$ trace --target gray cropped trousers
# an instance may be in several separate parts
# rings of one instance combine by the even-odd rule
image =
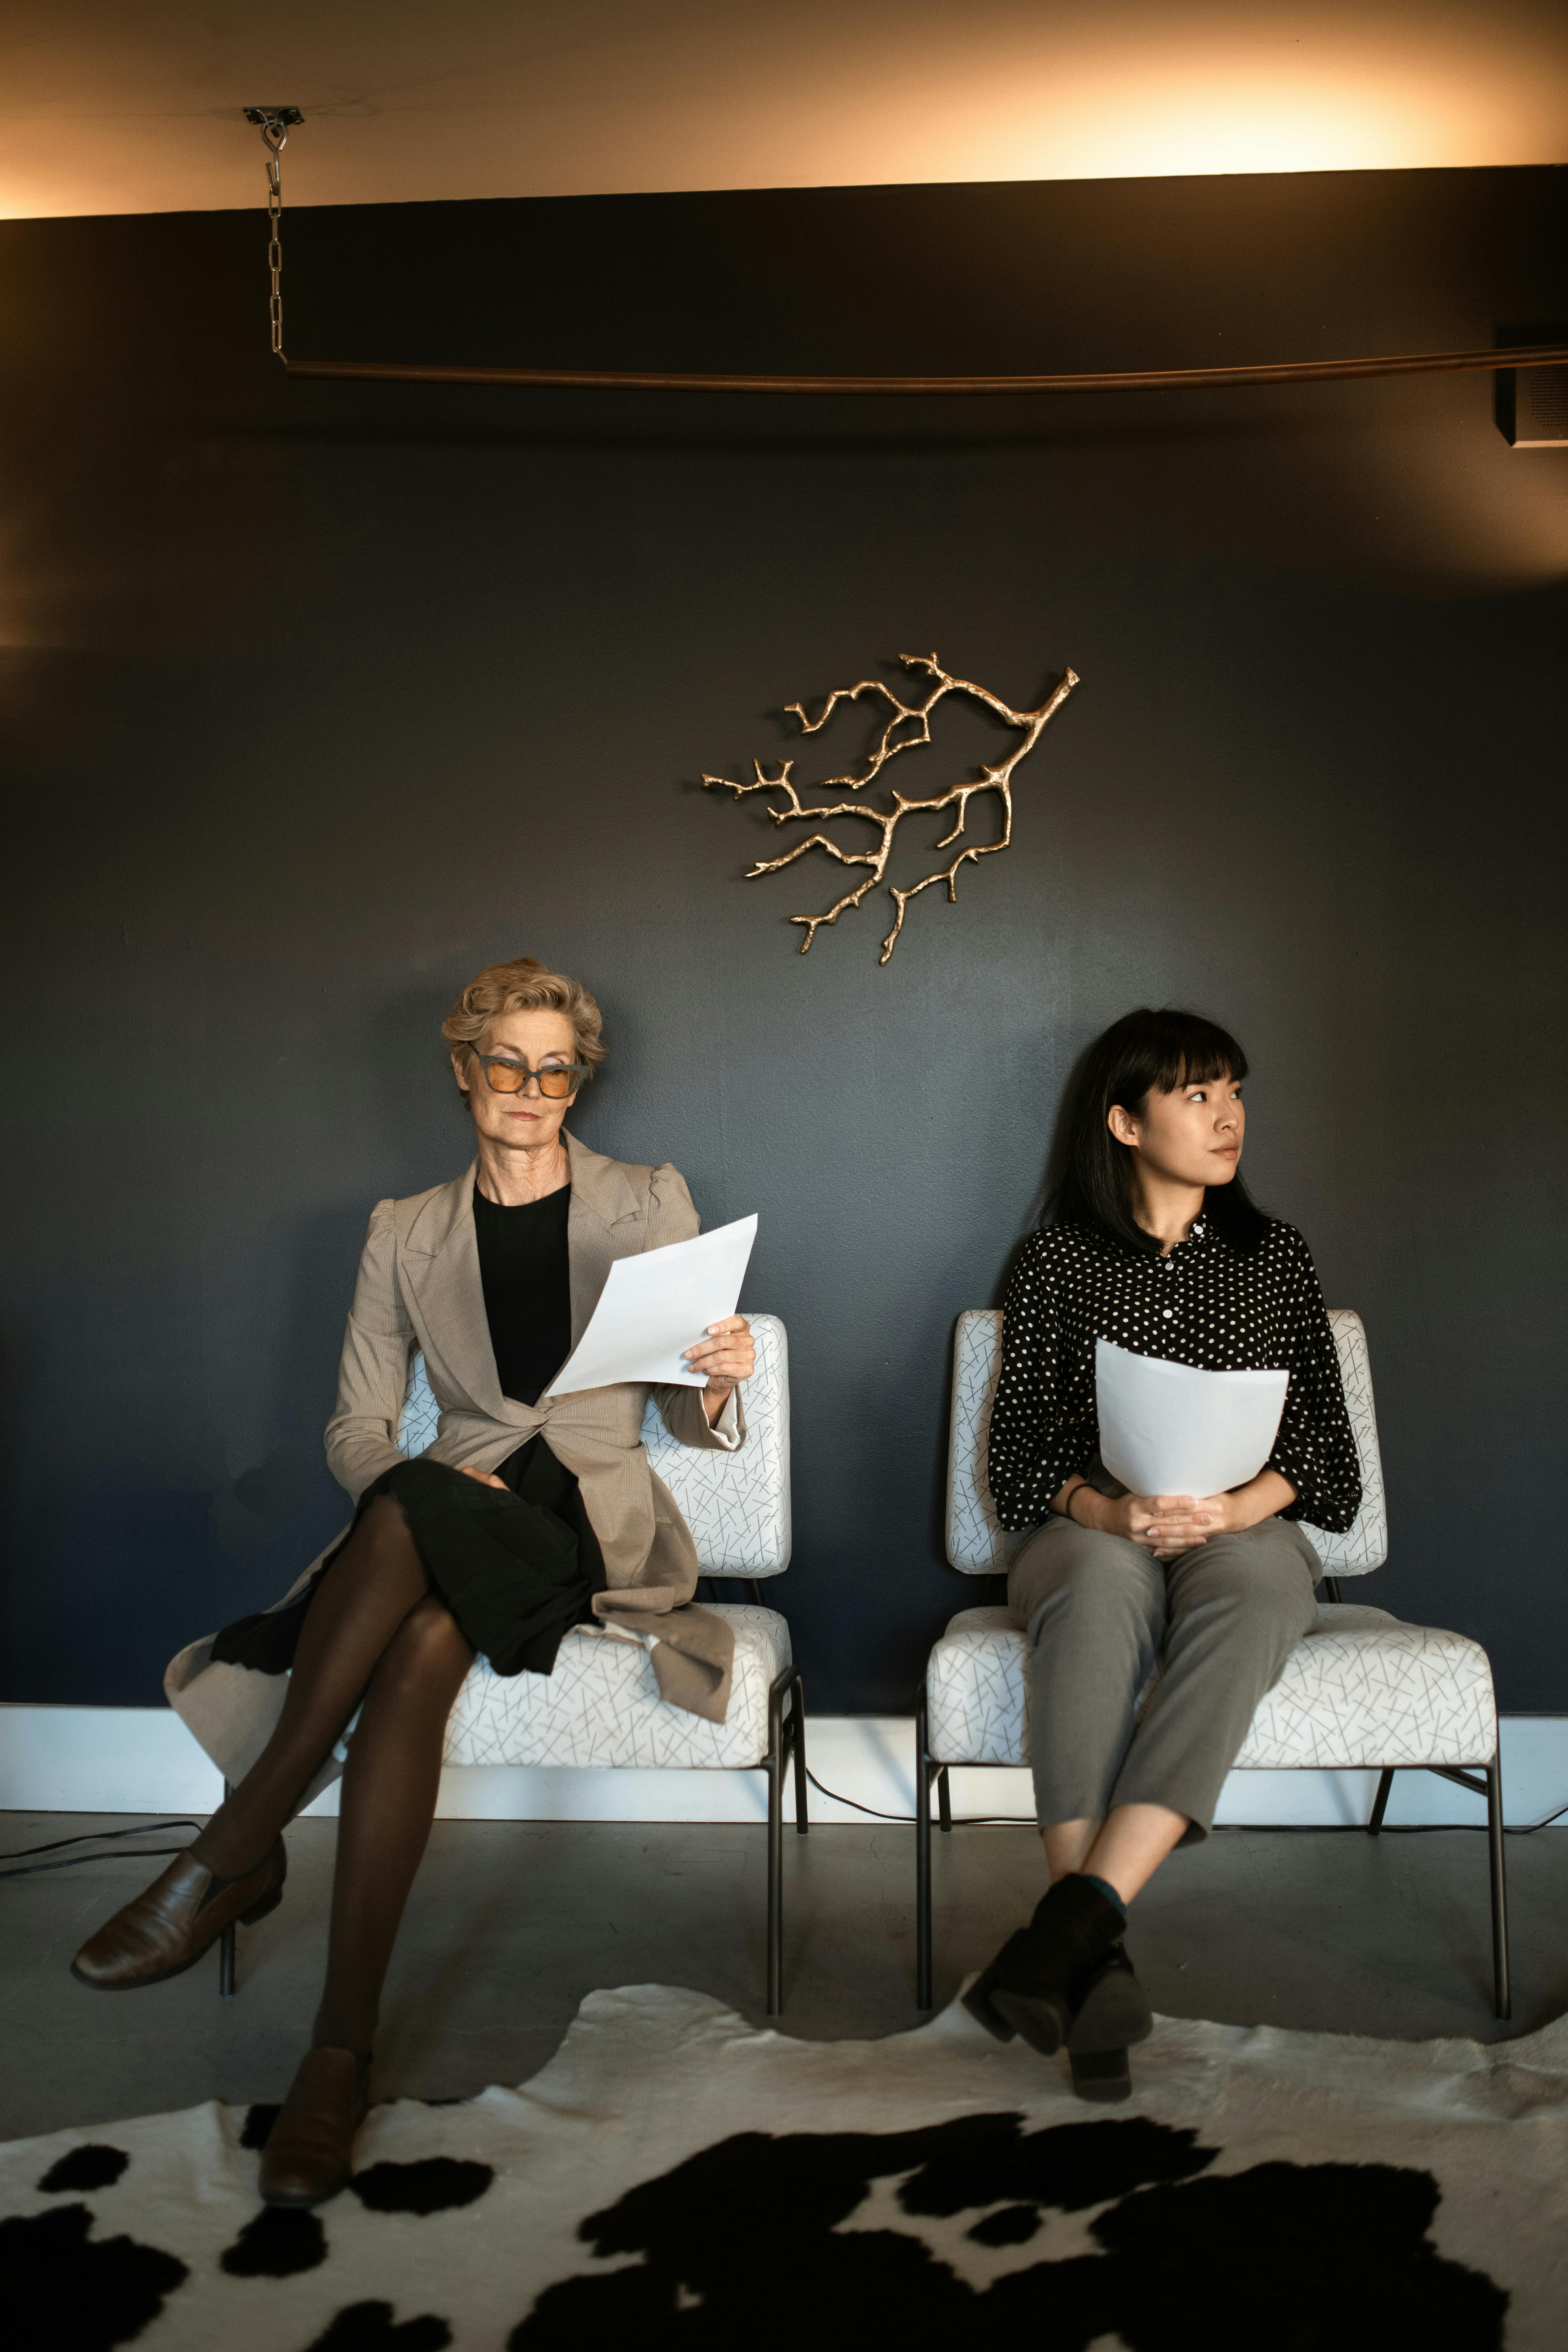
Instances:
[[[1188,1818],[1184,1844],[1207,1834],[1225,1779],[1243,1744],[1260,1699],[1278,1680],[1293,1648],[1316,1622],[1315,1583],[1322,1571],[1316,1553],[1299,1526],[1273,1517],[1247,1531],[1221,1535],[1164,1564],[1124,1538],[1094,1531],[1054,1515],[1020,1550],[1009,1570],[1008,1603],[1027,1629],[1029,1725],[1037,1816],[1041,1825],[1105,1818],[1116,1806],[1158,1804]],[[1162,1657],[1163,1678],[1140,1720],[1139,1696]]]

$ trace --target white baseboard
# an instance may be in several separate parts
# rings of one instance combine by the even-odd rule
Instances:
[[[165,1709],[110,1708],[0,1704],[0,1810],[205,1815],[220,1799],[220,1778],[174,1715]],[[545,1820],[759,1822],[766,1815],[763,1773],[489,1767],[445,1771],[437,1811],[444,1817]],[[807,1746],[812,1772],[825,1786],[874,1811],[907,1819],[914,1809],[912,1718],[807,1716]],[[1216,1817],[1222,1823],[1330,1827],[1366,1820],[1375,1787],[1374,1772],[1304,1770],[1232,1774]],[[1519,1825],[1541,1820],[1568,1801],[1568,1717],[1514,1717],[1502,1719],[1506,1819]],[[1395,1780],[1389,1822],[1465,1823],[1485,1820],[1483,1801],[1431,1774],[1411,1770]],[[955,1813],[1032,1816],[1027,1771],[969,1769],[952,1772]],[[812,1790],[813,1820],[873,1827],[869,1816]],[[310,1810],[318,1814],[336,1811],[335,1787]]]

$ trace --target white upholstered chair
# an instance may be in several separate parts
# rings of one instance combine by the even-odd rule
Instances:
[[[784,1780],[794,1760],[796,1832],[808,1831],[803,1690],[784,1617],[761,1603],[761,1580],[782,1574],[791,1559],[790,1423],[786,1334],[776,1316],[752,1316],[756,1368],[744,1388],[747,1441],[736,1453],[683,1448],[670,1437],[651,1399],[641,1434],[654,1470],[672,1494],[689,1525],[704,1577],[738,1580],[751,1589],[751,1604],[706,1603],[734,1627],[735,1651],[731,1697],[725,1724],[709,1723],[662,1700],[646,1647],[578,1628],[565,1634],[552,1675],[497,1676],[482,1656],[475,1661],[449,1718],[445,1760],[450,1766],[504,1765],[763,1771],[768,1782],[767,2013],[782,2009]],[[435,1440],[438,1412],[419,1356],[415,1358],[399,1432],[399,1445],[411,1458]],[[223,1972],[232,1986],[232,1958],[225,1953]]]
[[[1340,1580],[1378,1569],[1388,1556],[1384,1486],[1364,1329],[1353,1310],[1330,1313],[1361,1468],[1363,1501],[1350,1531],[1333,1536],[1302,1523],[1322,1562],[1328,1601],[1258,1708],[1236,1769],[1377,1769],[1382,1773],[1368,1828],[1379,1832],[1395,1769],[1426,1769],[1487,1797],[1488,1807],[1496,2015],[1510,2015],[1502,1802],[1496,1707],[1489,1661],[1479,1644],[1455,1633],[1404,1623],[1379,1609],[1341,1602]],[[942,1829],[952,1825],[947,1774],[951,1766],[1026,1766],[1029,1760],[1025,1632],[1005,1605],[966,1608],[954,1616],[932,1652],[917,1708],[917,1916],[919,2005],[931,2006],[931,1795],[935,1785]],[[987,1437],[999,1365],[1001,1314],[991,1310],[963,1313],[955,1335],[947,1506],[947,1554],[953,1568],[976,1578],[1001,1575],[1024,1536],[1006,1536],[994,1515],[986,1474]]]

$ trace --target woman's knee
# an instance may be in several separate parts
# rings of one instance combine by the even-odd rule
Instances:
[[[1080,1530],[1082,1539],[1039,1564],[1039,1571],[1018,1590],[1013,1604],[1033,1629],[1068,1624],[1090,1635],[1158,1631],[1163,1597],[1145,1560],[1122,1540]]]
[[[391,1493],[383,1493],[373,1499],[362,1513],[356,1531],[373,1542],[399,1541],[409,1542],[413,1540],[406,1515],[401,1503]]]
[[[1275,1630],[1293,1642],[1315,1622],[1316,1605],[1311,1574],[1292,1553],[1274,1554],[1262,1548],[1249,1549],[1243,1544],[1228,1545],[1223,1538],[1185,1564],[1173,1600],[1173,1614],[1178,1619],[1194,1606],[1220,1614],[1239,1627]]]
[[[435,1594],[427,1594],[406,1614],[382,1659],[382,1675],[421,1685],[462,1679],[476,1654],[448,1608]]]

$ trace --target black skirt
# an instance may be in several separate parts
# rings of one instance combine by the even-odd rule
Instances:
[[[432,1586],[450,1611],[464,1636],[502,1677],[524,1671],[551,1675],[563,1633],[591,1617],[591,1597],[606,1584],[602,1557],[575,1479],[536,1434],[517,1450],[496,1472],[509,1490],[506,1494],[426,1457],[398,1464],[373,1483],[360,1497],[353,1526],[374,1498],[389,1494],[401,1505]],[[211,1659],[279,1675],[289,1669],[307,1612],[320,1584],[344,1547],[340,1543],[288,1607],[238,1620],[215,1636]]]

